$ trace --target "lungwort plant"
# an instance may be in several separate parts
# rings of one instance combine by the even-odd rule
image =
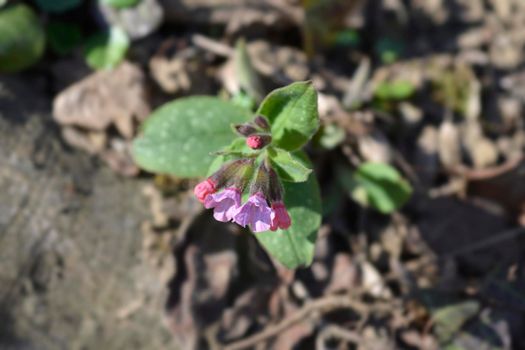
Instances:
[[[213,209],[214,219],[224,222],[233,222],[250,229],[269,254],[288,268],[307,266],[312,262],[317,232],[321,222],[321,203],[318,183],[311,169],[311,164],[307,156],[301,149],[319,128],[316,91],[309,82],[298,82],[272,92],[264,99],[255,114],[232,103],[215,97],[192,97],[178,99],[157,109],[143,125],[142,134],[134,141],[133,154],[136,161],[143,169],[153,172],[170,174],[180,177],[200,177],[205,179],[194,188],[195,196],[209,209]]]

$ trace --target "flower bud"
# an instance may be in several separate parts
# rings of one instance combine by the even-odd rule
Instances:
[[[209,178],[215,182],[217,189],[229,186],[239,188],[242,192],[250,179],[253,172],[253,167],[254,159],[238,159],[226,163],[216,172]]]
[[[216,184],[209,178],[205,180],[196,185],[194,189],[194,193],[197,198],[200,202],[204,203],[205,200],[207,196],[216,192]]]
[[[264,116],[260,115],[259,115],[255,117],[254,122],[254,123],[262,129],[266,131],[269,131],[270,129],[270,125],[268,121]]]
[[[242,136],[247,137],[257,132],[257,129],[251,125],[249,124],[237,124],[233,126],[235,130],[238,134]]]
[[[270,183],[269,170],[267,164],[263,161],[259,166],[256,171],[256,175],[251,184],[250,189],[250,194],[252,195],[256,193],[261,193],[265,198],[269,198]]]
[[[249,136],[246,140],[246,143],[250,148],[255,149],[259,149],[263,148],[269,144],[270,144],[272,139],[270,135],[258,134],[257,134]]]
[[[287,210],[283,202],[277,202],[276,203],[272,203],[271,207],[272,211],[272,218],[270,230],[275,231],[278,229],[288,229],[291,224],[291,219]]]
[[[281,182],[277,174],[273,168],[270,168],[268,172],[269,174],[269,194],[268,199],[269,197],[270,202],[282,202],[284,190]]]

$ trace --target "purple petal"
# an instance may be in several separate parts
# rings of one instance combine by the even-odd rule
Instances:
[[[234,221],[245,228],[248,224],[253,232],[260,232],[269,230],[271,226],[271,221],[272,211],[268,205],[264,197],[261,193],[256,193],[249,198],[248,201],[239,208],[234,216]]]
[[[259,220],[254,223],[256,224],[251,226],[253,232],[262,232],[270,230],[271,225],[267,222],[260,220]]]
[[[253,214],[251,213],[253,212],[252,203],[248,201],[243,205],[240,208],[239,207],[234,215],[233,221],[245,228],[250,222],[250,219]]]
[[[209,209],[210,208],[214,208],[214,218],[219,221],[223,222],[227,222],[232,220],[233,216],[236,212],[241,201],[240,196],[240,190],[233,188],[228,188],[221,192],[207,196],[205,202],[205,207]]]
[[[251,227],[253,232],[258,232],[267,231],[269,230],[271,226],[271,221],[272,211],[267,205],[265,206],[258,207],[258,209],[252,221]]]

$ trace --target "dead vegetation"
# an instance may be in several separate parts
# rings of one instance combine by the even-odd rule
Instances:
[[[160,175],[144,187],[144,202],[150,212],[140,229],[142,235],[141,260],[158,273],[154,280],[167,286],[165,318],[179,349],[469,349],[525,349],[522,332],[525,327],[525,227],[525,127],[523,113],[525,98],[525,4],[520,0],[303,1],[276,1],[206,0],[192,1],[162,0],[166,26],[155,31],[132,45],[129,60],[113,71],[92,73],[62,89],[62,79],[50,68],[54,88],[60,87],[53,104],[53,118],[60,127],[62,140],[103,160],[117,173],[134,178],[140,174],[129,155],[129,143],[150,110],[169,100],[186,95],[213,94],[235,98],[247,94],[258,100],[272,89],[299,80],[312,80],[319,93],[319,111],[323,126],[308,149],[322,187],[324,214],[312,266],[290,272],[271,260],[249,235],[237,227],[215,223],[190,194],[193,181]],[[346,184],[347,173],[365,161],[386,162],[400,170],[415,190],[410,202],[402,209],[386,216],[357,203]],[[140,313],[147,301],[143,295],[119,311],[118,319],[126,319]],[[241,38],[248,58],[239,56],[238,46]]]

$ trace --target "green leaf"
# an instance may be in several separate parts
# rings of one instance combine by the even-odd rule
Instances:
[[[279,176],[283,181],[295,182],[303,182],[307,180],[309,175],[312,171],[312,170],[304,166],[302,161],[300,160],[294,155],[289,152],[283,150],[278,148],[269,148],[268,151],[272,164],[275,168]]]
[[[133,156],[138,165],[144,169],[152,172],[173,174],[179,177],[199,177],[206,176],[209,167],[214,157],[210,154],[219,150],[229,144],[237,137],[231,130],[231,123],[240,123],[248,121],[251,116],[249,112],[217,97],[200,96],[196,97],[182,98],[166,104],[155,110],[143,125],[143,134],[136,139],[133,144]]]
[[[82,0],[35,0],[36,3],[41,10],[45,12],[56,13],[60,13],[75,8],[81,4]]]
[[[109,5],[116,8],[123,8],[136,6],[141,0],[101,0],[101,2],[107,5]]]
[[[462,326],[470,319],[478,313],[480,306],[477,301],[467,301],[460,303],[446,306],[438,309],[432,312],[432,318],[436,335],[441,343],[445,343],[451,340],[454,335],[461,330]]]
[[[285,87],[275,90],[268,95],[261,104],[257,113],[267,117],[271,125],[272,130],[273,144],[288,151],[294,151],[304,145],[315,133],[319,126],[319,120],[317,106],[317,93],[310,82],[296,82]]]
[[[414,94],[415,90],[415,86],[410,82],[402,80],[395,81],[384,81],[378,85],[375,91],[375,96],[380,99],[385,100],[404,100],[410,98]]]
[[[130,45],[130,41],[124,30],[119,27],[111,27],[109,32],[97,34],[89,39],[86,45],[85,55],[88,65],[95,69],[111,69],[115,67],[123,60]]]
[[[70,53],[75,47],[79,46],[82,40],[82,34],[80,28],[77,24],[69,23],[65,22],[53,21],[48,24],[47,29],[47,35],[49,43],[51,47],[57,54],[64,55]]]
[[[38,61],[44,52],[45,44],[45,35],[38,18],[31,8],[23,4],[17,4],[0,9],[0,72],[17,72],[29,67]]]
[[[381,163],[364,163],[351,175],[345,170],[340,171],[339,179],[344,188],[350,191],[353,199],[361,204],[365,206],[370,206],[384,214],[390,213],[401,207],[410,197],[412,193],[412,189],[410,185],[399,173],[396,169],[387,164]]]
[[[268,252],[271,255],[278,261],[286,267],[292,269],[303,266],[308,266],[312,263],[317,233],[321,223],[321,202],[319,186],[314,174],[312,172],[307,181],[298,183],[284,182],[283,184],[285,191],[284,201],[291,217],[292,223],[289,229],[256,233],[255,236]],[[305,154],[301,152],[301,156],[304,160],[304,166],[311,166]]]
[[[4,6],[5,4],[6,6],[7,1],[8,0],[0,0],[0,8]]]

